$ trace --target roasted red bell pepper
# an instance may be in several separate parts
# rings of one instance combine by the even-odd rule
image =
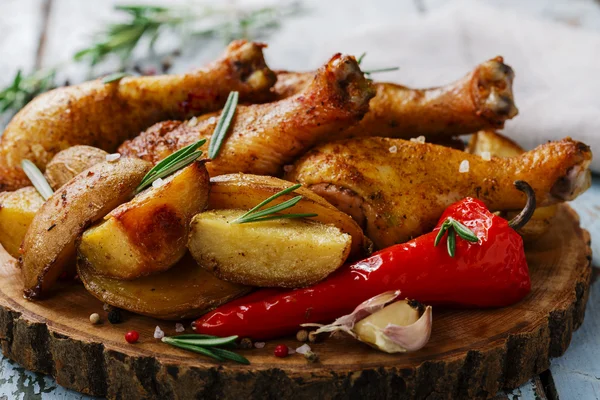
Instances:
[[[396,245],[378,252],[366,259],[342,268],[322,282],[311,287],[292,290],[265,289],[223,306],[195,321],[194,328],[197,332],[220,336],[238,335],[255,339],[267,339],[292,333],[298,329],[300,324],[312,322],[329,322],[342,315],[349,313],[360,303],[378,294],[392,290],[401,290],[401,295],[428,304],[467,307],[500,307],[516,303],[530,292],[530,279],[521,237],[511,228],[506,220],[489,212],[481,201],[469,197],[449,207],[444,213],[434,231],[403,244]],[[449,218],[460,222],[477,236],[477,242],[470,242],[459,237],[449,238],[455,246],[453,257],[446,246],[435,246],[434,242],[441,227],[447,227]]]

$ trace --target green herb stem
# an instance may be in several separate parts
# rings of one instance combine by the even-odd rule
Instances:
[[[208,356],[219,361],[229,360],[248,365],[250,362],[244,357],[232,351],[220,348],[215,346],[225,346],[233,344],[238,337],[239,336],[233,336],[222,338],[210,335],[191,334],[187,335],[182,335],[171,337],[163,337],[162,342],[184,349]]]
[[[368,70],[363,71],[363,72],[365,75],[369,75],[375,73],[388,72],[395,71],[401,69],[398,67],[388,67],[386,68],[382,68],[378,69]]]
[[[294,206],[304,197],[300,195],[263,210],[260,209],[278,198],[294,191],[301,187],[301,184],[295,184],[279,192],[263,201],[235,220],[231,222],[235,224],[267,221],[281,219],[304,218],[315,217],[319,215],[312,213],[292,214],[276,214]]]
[[[192,163],[202,155],[202,151],[195,151],[206,142],[206,139],[202,139],[197,142],[183,148],[168,156],[153,167],[144,177],[135,192],[139,193],[149,186],[155,181],[166,177],[174,173]]]
[[[211,159],[216,158],[222,146],[236,110],[239,98],[239,94],[236,90],[232,92],[230,92],[227,100],[219,118],[218,122],[209,144],[208,154]]]
[[[455,257],[456,245],[456,234],[462,239],[474,243],[479,240],[476,234],[460,222],[450,217],[443,222],[437,235],[434,241],[434,246],[438,245],[445,234],[447,233],[447,249],[448,253],[451,257]]]

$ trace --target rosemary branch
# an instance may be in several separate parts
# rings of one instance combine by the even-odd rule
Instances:
[[[263,201],[235,220],[230,223],[236,224],[266,221],[280,219],[305,218],[315,217],[319,214],[311,213],[285,214],[278,214],[278,213],[294,206],[304,197],[300,195],[276,205],[260,211],[260,209],[274,200],[284,195],[292,192],[301,187],[301,184],[296,184],[279,192]]]
[[[162,342],[169,344],[173,346],[192,351],[210,357],[219,361],[231,360],[239,363],[247,365],[251,363],[244,357],[232,351],[221,348],[221,347],[233,344],[238,337],[239,336],[233,336],[222,338],[214,336],[198,334],[188,334],[186,335],[182,335],[170,337],[163,337]]]

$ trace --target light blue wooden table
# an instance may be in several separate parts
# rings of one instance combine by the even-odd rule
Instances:
[[[81,65],[63,64],[77,50],[88,44],[92,33],[114,19],[113,5],[115,0],[94,1],[68,0],[0,0],[0,86],[7,84],[18,68],[31,69],[62,64],[60,78],[78,82],[86,77],[87,71]],[[600,176],[595,175],[591,189],[571,204],[581,216],[581,225],[591,233],[593,251],[595,255],[593,280],[583,325],[574,335],[570,346],[565,355],[552,361],[550,370],[536,377],[520,388],[506,393],[499,393],[497,399],[523,399],[600,400],[600,278],[600,192]],[[285,60],[280,68],[312,68],[312,65],[302,65],[302,60],[308,60],[314,43],[328,36],[331,29],[339,29],[328,17],[333,15],[347,30],[373,20],[385,24],[397,23],[398,17],[411,18],[421,16],[450,0],[373,0],[367,3],[356,0],[305,0],[309,14],[290,22],[290,30],[286,25],[269,41],[279,48],[278,60]],[[596,0],[560,0],[549,2],[542,0],[486,0],[490,4],[504,8],[510,8],[525,14],[583,27],[591,31],[600,31],[600,2]],[[29,372],[0,355],[0,399],[82,399],[87,397],[58,386],[52,378]],[[173,68],[180,71],[188,69],[214,57],[221,49],[222,43],[203,47],[201,51],[185,52]],[[193,0],[162,1],[163,4],[188,3]],[[7,117],[0,116],[0,125],[7,122]],[[306,33],[300,37],[296,34],[299,28]],[[162,3],[155,0],[148,0],[141,3]],[[117,3],[136,3],[131,0]]]

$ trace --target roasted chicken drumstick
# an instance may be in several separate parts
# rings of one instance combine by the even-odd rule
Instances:
[[[368,104],[374,93],[371,83],[363,75],[354,57],[337,54],[319,70],[309,86],[294,96],[273,103],[238,106],[224,143],[217,157],[206,165],[211,176],[240,172],[262,175],[279,175],[283,166],[290,163],[320,140],[324,140],[358,122],[368,110]],[[170,121],[157,124],[134,139],[123,144],[119,149],[120,154],[139,157],[155,163],[177,150],[203,138],[210,139],[218,120],[219,112],[192,119],[186,122]]]
[[[242,41],[237,41],[230,44],[223,57],[204,68],[187,74],[125,78],[117,82],[107,83],[97,80],[73,86],[59,88],[37,97],[15,116],[4,132],[0,145],[0,190],[12,190],[28,185],[29,181],[21,170],[20,164],[23,158],[31,160],[43,171],[46,164],[56,153],[73,145],[90,145],[110,152],[115,150],[124,140],[132,138],[142,130],[157,122],[168,119],[182,119],[220,109],[224,104],[230,91],[239,91],[242,101],[264,101],[275,80],[275,74],[266,66],[262,52],[264,45]]]
[[[512,92],[513,70],[503,62],[502,57],[497,57],[479,65],[463,78],[449,85],[430,89],[413,89],[390,83],[375,83],[377,94],[370,104],[370,110],[360,123],[336,135],[337,138],[375,136],[401,138],[407,139],[424,135],[428,140],[475,132],[482,129],[501,128],[506,120],[515,116],[518,111],[514,104]],[[277,84],[272,88],[278,98],[288,97],[306,86],[312,74],[280,71],[277,75]]]
[[[287,179],[302,183],[340,209],[353,216],[378,249],[408,240],[431,230],[446,207],[467,196],[479,198],[492,210],[519,210],[526,204],[526,197],[512,185],[516,179],[529,182],[535,191],[538,207],[573,199],[589,187],[591,152],[588,146],[569,138],[556,142],[550,142],[514,158],[492,158],[488,161],[479,156],[432,144],[381,138],[359,138],[322,145],[306,154],[287,175]]]

